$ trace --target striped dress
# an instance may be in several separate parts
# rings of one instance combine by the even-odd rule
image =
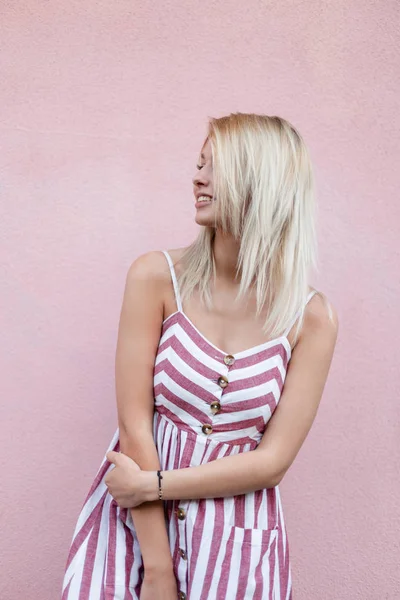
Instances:
[[[171,274],[178,309],[163,322],[154,368],[154,391],[155,407],[153,425],[154,438],[162,470],[179,469],[203,464],[226,456],[254,450],[262,438],[263,432],[280,399],[291,354],[291,347],[287,337],[299,314],[295,318],[282,336],[232,355],[217,347],[204,337],[183,311],[176,276],[170,255],[164,250]],[[165,517],[180,600],[293,600],[288,540],[279,490],[277,486],[245,494],[223,498],[164,501]],[[62,600],[139,600],[144,569],[139,544],[129,509],[120,508],[109,493],[103,479],[111,466],[105,456],[81,510],[74,532],[65,570],[62,591]],[[118,428],[107,450],[119,450],[119,433]],[[313,289],[306,302],[315,294]]]

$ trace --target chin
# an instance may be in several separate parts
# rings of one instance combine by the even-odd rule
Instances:
[[[195,221],[198,225],[214,227],[214,220],[213,218],[209,216],[201,215],[196,214],[194,219]]]
[[[214,226],[215,222],[215,217],[213,208],[214,207],[210,206],[206,208],[204,207],[196,210],[194,219],[197,224],[205,226]]]

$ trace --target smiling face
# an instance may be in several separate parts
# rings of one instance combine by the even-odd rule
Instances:
[[[196,210],[195,221],[200,225],[215,226],[214,204],[215,200],[213,194],[213,166],[211,144],[208,138],[202,149],[196,166],[197,170],[196,174],[193,178],[193,188],[195,199],[195,204]]]

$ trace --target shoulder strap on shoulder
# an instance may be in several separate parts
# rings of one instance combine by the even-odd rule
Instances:
[[[294,317],[291,321],[289,325],[286,329],[283,335],[287,337],[290,331],[296,322],[299,317],[301,313],[301,309],[299,309],[296,313]],[[308,295],[304,304],[304,308],[306,306],[311,299],[318,291],[316,290],[312,290]]]
[[[178,310],[178,311],[182,311],[182,305],[181,300],[178,283],[174,267],[173,262],[167,250],[163,250],[162,252],[163,252],[167,259],[169,266],[174,290],[175,298]]]

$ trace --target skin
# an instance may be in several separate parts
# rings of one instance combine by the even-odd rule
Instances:
[[[128,273],[121,316],[116,362],[117,401],[122,452],[107,452],[107,458],[114,466],[105,479],[109,492],[121,507],[130,508],[138,536],[148,579],[143,588],[143,598],[176,598],[176,589],[171,578],[172,566],[162,508],[162,501],[158,500],[158,481],[156,470],[160,468],[151,428],[153,412],[153,368],[163,319],[177,310],[168,267],[163,253],[155,251],[140,255],[131,266]],[[307,304],[303,328],[292,354],[280,400],[260,443],[254,451],[226,457],[195,467],[163,471],[162,487],[164,500],[195,499],[238,495],[279,484],[297,455],[309,432],[317,412],[328,375],[338,334],[338,316],[333,306],[333,319],[329,320],[322,298],[317,293]],[[254,319],[255,297],[249,296],[241,306],[233,306],[239,283],[234,277],[239,244],[229,234],[222,235],[217,227],[214,246],[216,269],[216,283],[212,290],[216,309],[206,314],[195,295],[183,310],[205,337],[217,346],[232,354],[267,341],[259,329],[266,313],[261,314],[258,320]],[[193,179],[194,195],[205,194],[213,195],[213,176],[211,147],[207,140],[199,158],[197,171]],[[214,225],[214,206],[212,202],[196,209],[195,220],[199,225]],[[183,249],[169,250],[174,262],[179,259]],[[292,331],[287,338],[292,346]]]

